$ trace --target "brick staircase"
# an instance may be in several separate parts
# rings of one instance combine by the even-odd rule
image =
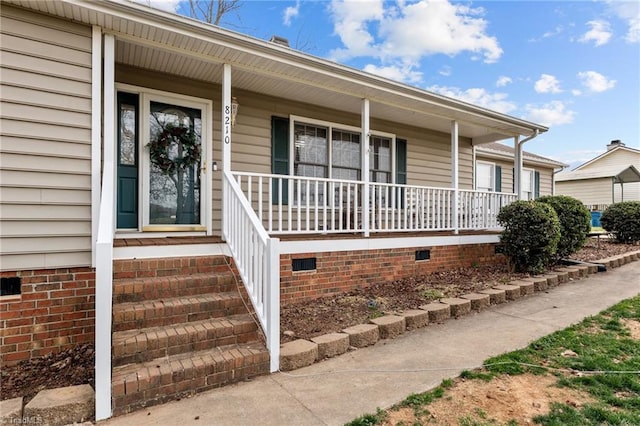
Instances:
[[[208,256],[141,260],[123,260],[114,262],[112,359],[113,363],[112,381],[113,411],[117,415],[246,379],[269,372],[269,356],[257,326],[242,302],[234,277],[224,256]]]

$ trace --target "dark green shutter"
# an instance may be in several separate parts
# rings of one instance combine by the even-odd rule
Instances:
[[[516,192],[515,185],[515,168],[512,168],[512,193],[519,194],[519,190],[518,192]]]
[[[290,156],[289,143],[289,119],[280,117],[272,116],[272,174],[289,175],[289,160]],[[272,188],[272,203],[277,204],[278,200],[279,189],[278,181],[274,180]],[[282,197],[282,204],[288,204],[288,181],[283,180]]]
[[[538,199],[540,196],[540,174],[538,171],[534,171],[534,199]]]
[[[503,190],[501,189],[502,179],[501,166],[496,165],[495,168],[495,189],[494,187],[495,192],[500,192]]]
[[[396,184],[407,184],[407,141],[403,139],[396,139]]]

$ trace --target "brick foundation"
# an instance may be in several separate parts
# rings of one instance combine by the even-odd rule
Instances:
[[[2,277],[18,277],[22,278],[21,295],[3,297],[0,301],[0,365],[11,365],[23,360],[39,357],[49,353],[62,351],[81,343],[94,342],[95,310],[95,273],[93,268],[68,268],[2,272]]]
[[[3,277],[22,277],[21,296],[4,296],[0,301],[0,365],[10,365],[26,359],[40,357],[48,353],[58,352],[82,343],[94,341],[95,312],[95,270],[86,267],[2,272]],[[494,244],[477,244],[453,246],[421,247],[396,249],[366,250],[281,255],[281,299],[283,304],[335,294],[376,283],[389,282],[414,275],[418,275],[451,268],[499,263],[504,262],[504,256],[494,254]],[[177,259],[171,259],[115,261],[114,266],[114,278],[146,278],[181,273],[188,275],[197,272],[213,272],[219,269],[228,269],[224,263],[212,265],[201,259]],[[291,259],[317,257],[317,269],[313,271],[292,272]],[[430,260],[415,261],[415,251],[430,249]],[[227,259],[237,274],[233,259]],[[114,294],[117,299],[120,289],[117,285]],[[241,292],[246,300],[246,293],[241,285]]]
[[[344,292],[377,283],[390,282],[399,279],[453,268],[502,263],[506,260],[504,256],[495,254],[495,244],[471,244],[460,245],[390,249],[366,250],[292,254],[281,255],[281,302],[285,304]],[[292,272],[292,259],[304,258],[316,257],[317,270]],[[415,261],[416,250],[430,250],[430,260]]]

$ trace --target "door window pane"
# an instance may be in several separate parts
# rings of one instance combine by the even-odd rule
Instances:
[[[119,165],[125,165],[136,166],[136,145],[137,141],[136,134],[136,105],[129,104],[122,102],[120,105],[120,118],[119,161]]]
[[[151,101],[150,106],[151,113],[149,118],[150,130],[149,154],[150,154],[149,224],[200,224],[200,186],[202,121],[201,110]]]

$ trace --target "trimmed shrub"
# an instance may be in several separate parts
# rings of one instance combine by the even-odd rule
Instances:
[[[550,205],[533,201],[517,201],[507,206],[503,207],[498,215],[498,221],[504,228],[500,238],[511,266],[519,272],[542,273],[548,265],[554,261],[560,236],[560,224],[557,214]]]
[[[589,210],[584,206],[582,202],[572,197],[560,195],[554,196],[544,196],[536,200],[550,205],[555,211],[560,222],[560,229],[561,237],[558,244],[557,255],[558,258],[566,257],[578,251],[586,243],[588,234],[591,228],[591,218]]]
[[[611,204],[603,213],[600,220],[602,227],[614,237],[617,242],[628,243],[635,243],[640,241],[640,201],[628,201]]]

